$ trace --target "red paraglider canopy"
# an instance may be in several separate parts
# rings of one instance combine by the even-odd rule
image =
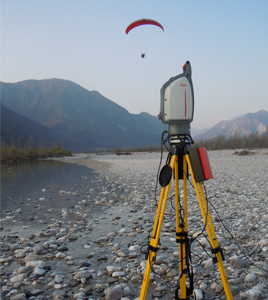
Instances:
[[[142,25],[154,25],[160,27],[164,32],[164,29],[162,25],[158,22],[150,19],[141,19],[136,21],[135,21],[129,25],[126,29],[126,34],[130,33],[128,32],[130,31],[134,28]]]

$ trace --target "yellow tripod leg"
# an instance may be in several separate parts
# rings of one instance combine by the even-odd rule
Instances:
[[[149,248],[146,267],[143,279],[139,300],[144,300],[146,299],[146,295],[149,283],[150,275],[157,249],[159,241],[162,223],[163,221],[165,210],[166,205],[168,197],[171,181],[170,181],[168,185],[166,187],[162,187],[160,196],[156,215],[152,234],[149,246]],[[171,164],[172,172],[174,171],[175,161],[176,163],[176,158],[177,157],[173,156]]]
[[[186,267],[186,238],[188,233],[187,224],[187,162],[185,158],[183,158],[183,176],[184,196],[184,212],[183,219],[180,223],[179,206],[180,206],[179,197],[179,179],[178,164],[175,165],[175,199],[176,203],[175,207],[176,213],[176,240],[179,244],[179,256],[180,264],[179,262],[180,278],[180,299],[187,299],[186,273],[184,271]]]
[[[226,273],[223,263],[223,260],[222,255],[220,251],[219,245],[214,228],[208,208],[208,204],[204,194],[203,188],[200,182],[197,183],[194,177],[193,169],[189,158],[189,155],[186,155],[187,164],[188,164],[190,171],[190,172],[196,193],[201,211],[206,228],[210,243],[212,247],[214,253],[213,254],[216,259],[220,274],[225,293],[227,300],[233,300],[233,299],[230,287]]]

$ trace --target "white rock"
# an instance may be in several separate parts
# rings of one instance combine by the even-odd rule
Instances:
[[[61,284],[55,284],[54,287],[56,290],[62,289],[63,287],[63,285]]]
[[[202,282],[199,287],[200,287],[201,290],[206,290],[207,288],[207,284],[203,282]]]
[[[179,258],[180,257],[180,253],[177,251],[178,252],[173,252],[173,256],[176,258]]]
[[[198,289],[194,289],[194,295],[195,293],[196,300],[200,300],[203,299],[203,295],[202,290]]]
[[[18,282],[22,282],[27,276],[25,273],[24,274],[20,274],[10,278],[10,282],[13,283]]]
[[[268,239],[262,239],[259,243],[259,245],[266,246],[268,246]]]
[[[245,282],[254,282],[252,281],[256,280],[257,277],[255,273],[251,273],[247,274],[247,276],[245,278]]]
[[[66,257],[66,254],[62,252],[58,252],[55,257],[61,259]]]
[[[126,273],[124,272],[113,272],[112,277],[115,278],[122,277],[126,275]]]
[[[26,267],[30,267],[33,268],[38,267],[42,269],[45,265],[45,262],[40,260],[36,261],[30,261],[26,263]]]
[[[246,292],[247,296],[249,296],[253,298],[255,298],[256,296],[256,298],[262,295],[262,294],[259,290],[253,289],[251,289]]]
[[[45,274],[46,270],[38,267],[36,267],[33,272],[33,274],[35,274],[39,276],[41,276]]]

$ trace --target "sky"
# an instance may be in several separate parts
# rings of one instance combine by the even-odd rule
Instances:
[[[195,102],[194,119],[191,126],[198,129],[210,128],[222,120],[228,120],[236,116],[263,109],[268,110],[268,0],[187,0],[142,0],[1,0],[1,82],[15,82],[31,79],[42,79],[57,78],[70,80],[89,90],[95,90],[135,115],[144,112],[157,116],[160,109],[160,89],[169,78],[182,73],[182,67],[187,60],[191,63]],[[131,22],[145,18],[153,19],[161,23],[164,28],[164,33],[160,28],[149,25],[139,27],[126,34],[125,29]],[[142,59],[141,54],[144,50],[146,57]]]

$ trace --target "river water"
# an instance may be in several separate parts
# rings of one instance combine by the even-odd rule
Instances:
[[[8,223],[18,222],[21,225],[29,225],[34,226],[39,223],[45,223],[52,222],[60,216],[62,212],[62,208],[70,209],[81,202],[83,199],[87,199],[97,194],[96,187],[101,185],[101,179],[96,172],[87,167],[68,163],[64,163],[54,160],[39,160],[32,162],[25,162],[12,166],[7,170],[1,170],[1,205],[0,216],[1,220],[5,222],[5,228]],[[68,192],[63,195],[60,191]]]

